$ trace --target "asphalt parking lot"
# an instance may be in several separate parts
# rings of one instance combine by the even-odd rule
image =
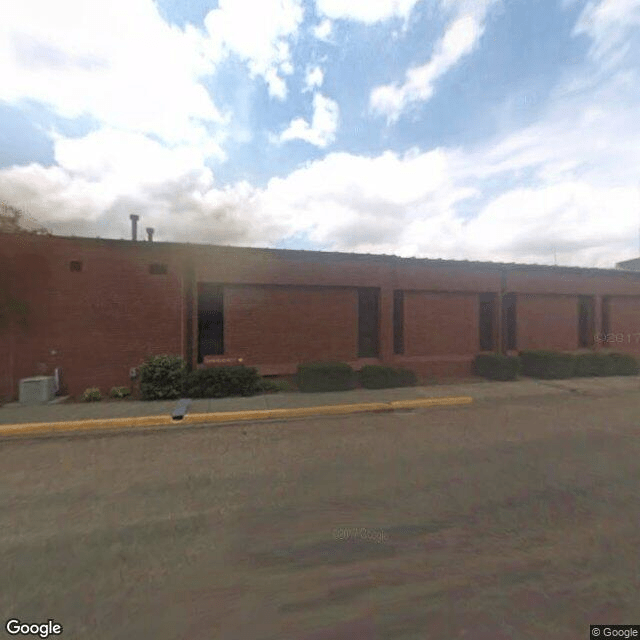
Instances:
[[[610,397],[556,396],[481,401],[469,406],[184,430],[0,442],[1,493],[0,544],[4,566],[0,576],[4,619],[62,624],[62,638],[108,640],[121,638],[295,640],[358,638],[588,639],[589,624],[640,624],[640,494],[639,393],[626,393]]]

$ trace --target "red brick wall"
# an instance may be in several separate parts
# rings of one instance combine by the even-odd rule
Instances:
[[[456,378],[463,378],[473,376],[473,363],[474,357],[450,356],[442,356],[440,357],[427,357],[411,358],[399,357],[394,359],[393,366],[411,369],[421,378],[426,381],[431,378],[443,379]]]
[[[478,294],[457,294],[408,291],[404,293],[405,317],[404,337],[405,341],[405,356],[435,356],[476,354],[479,350],[478,307]]]
[[[248,364],[273,364],[325,360],[351,361],[356,357],[357,343],[357,291],[351,288],[321,287],[230,286],[224,288],[225,319],[224,324],[225,355],[243,357]]]
[[[424,290],[428,289],[434,291],[481,292],[500,291],[501,274],[494,267],[485,270],[476,267],[472,269],[462,263],[455,265],[441,265],[437,262],[422,264],[418,261],[407,261],[391,267],[393,272],[393,288],[407,290]]]
[[[578,350],[578,300],[577,296],[518,294],[517,299],[516,315],[517,319],[517,350],[528,349]]]
[[[289,367],[303,360],[334,359],[357,363],[357,287],[380,288],[380,359],[411,367],[426,375],[465,375],[478,348],[478,293],[501,290],[501,271],[497,266],[394,260],[379,256],[357,256],[140,242],[38,237],[0,234],[0,274],[10,283],[15,294],[28,302],[32,309],[29,330],[0,329],[0,397],[16,396],[19,378],[38,374],[40,362],[50,374],[55,366],[61,366],[71,394],[80,394],[87,386],[98,385],[107,393],[111,386],[129,384],[129,370],[151,353],[185,353],[187,332],[182,273],[188,261],[193,263],[196,281],[219,282],[227,287],[225,334],[227,352],[257,365]],[[518,293],[518,348],[577,349],[577,295],[611,296],[611,331],[625,334],[619,349],[636,351],[635,336],[640,315],[640,275],[621,272],[598,273],[525,267],[506,270],[506,290]],[[405,290],[405,355],[393,355],[392,304],[394,288]],[[149,275],[148,265],[157,262],[168,264],[168,275]],[[68,269],[70,260],[82,260],[84,271],[75,274]]]
[[[602,343],[602,346],[625,352],[640,354],[640,297],[612,297],[610,300],[610,332],[614,334],[614,340],[606,343]]]
[[[107,243],[86,243],[62,239],[48,243],[46,238],[13,237],[1,238],[3,258],[10,261],[16,274],[20,274],[15,292],[31,306],[28,331],[12,330],[14,367],[8,376],[2,376],[0,395],[16,397],[19,379],[39,374],[41,363],[49,375],[59,365],[70,394],[79,395],[87,386],[98,386],[106,394],[112,386],[130,384],[129,369],[140,364],[148,353],[182,353],[181,326],[182,317],[181,274],[175,266],[170,267],[167,275],[151,276],[148,271],[149,263],[168,261],[169,255],[152,255],[142,247],[136,253]],[[0,356],[8,359],[10,334],[0,333]],[[82,272],[70,272],[70,260],[83,261]]]
[[[372,256],[368,259],[343,257],[328,260],[311,252],[263,252],[259,250],[243,248],[191,246],[189,250],[197,264],[198,280],[202,282],[212,282],[256,285],[333,286],[363,287],[380,285],[390,271],[380,257]]]
[[[579,273],[558,271],[554,272],[533,267],[509,270],[506,283],[508,290],[520,293],[541,294],[586,295],[627,295],[631,294],[640,295],[640,274],[631,274],[620,271],[604,274],[596,272],[583,271]]]

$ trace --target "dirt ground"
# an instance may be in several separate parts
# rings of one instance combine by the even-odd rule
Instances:
[[[361,639],[577,640],[589,638],[589,624],[640,624],[640,395],[629,393],[606,398],[571,396],[478,402],[469,406],[396,413],[139,434],[0,441],[0,533],[2,614],[32,623],[53,619],[64,626],[61,638],[82,639],[296,640]]]

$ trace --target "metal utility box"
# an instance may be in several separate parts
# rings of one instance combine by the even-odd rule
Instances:
[[[54,399],[55,395],[55,378],[52,376],[39,376],[36,377],[21,379],[19,383],[19,403],[26,405],[32,405],[45,404]]]

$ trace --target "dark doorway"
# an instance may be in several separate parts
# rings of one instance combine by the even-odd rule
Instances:
[[[513,351],[517,349],[517,320],[516,297],[516,293],[509,293],[504,295],[502,300],[503,318],[503,343],[504,351]]]
[[[594,337],[595,328],[594,324],[595,314],[595,304],[593,296],[579,296],[578,301],[578,344],[579,348],[587,348],[593,346],[595,335]]]
[[[193,265],[188,265],[185,270],[184,282],[185,290],[185,322],[186,326],[185,343],[185,351],[187,366],[189,372],[193,367],[194,345],[193,317],[194,315],[194,302],[196,283],[195,270]]]
[[[199,283],[198,288],[198,364],[203,361],[204,356],[211,355],[224,355],[224,330],[223,288],[218,285]]]
[[[379,353],[378,337],[379,333],[379,290],[376,288],[362,288],[358,290],[358,357],[366,358],[369,357],[378,357]]]
[[[493,351],[495,348],[495,331],[496,299],[497,297],[495,293],[484,293],[479,295],[479,338],[481,351]]]
[[[393,309],[393,325],[394,347],[394,354],[399,355],[404,354],[404,296],[402,290],[394,290]]]
[[[610,318],[610,297],[604,296],[601,301],[601,329],[602,333],[601,340],[606,340],[606,336],[610,333],[611,329]]]

